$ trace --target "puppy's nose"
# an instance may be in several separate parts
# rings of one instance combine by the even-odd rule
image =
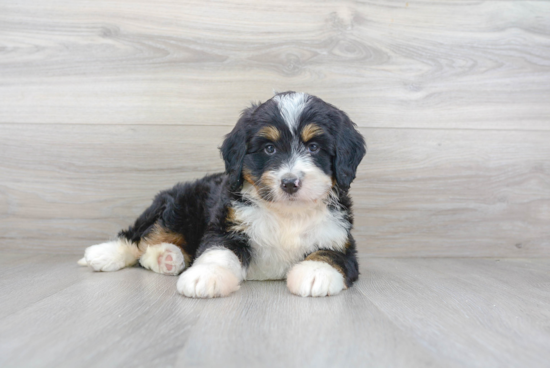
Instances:
[[[292,194],[298,191],[301,186],[301,184],[300,180],[296,177],[287,177],[282,179],[281,184],[282,189],[286,192],[290,194]]]

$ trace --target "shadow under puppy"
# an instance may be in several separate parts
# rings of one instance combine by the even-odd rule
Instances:
[[[151,205],[136,221],[134,225],[119,233],[117,240],[88,247],[79,263],[98,271],[114,271],[140,263],[143,267],[162,274],[177,275],[184,271],[177,283],[177,290],[185,296],[204,298],[226,296],[237,290],[243,280],[270,280],[287,279],[287,286],[292,293],[303,296],[321,296],[334,295],[353,284],[358,277],[355,242],[350,232],[352,227],[352,205],[348,190],[366,150],[364,139],[344,112],[316,97],[303,93],[288,92],[278,94],[266,102],[249,107],[223,142],[221,150],[227,172],[207,176],[194,182],[182,183],[158,194]]]

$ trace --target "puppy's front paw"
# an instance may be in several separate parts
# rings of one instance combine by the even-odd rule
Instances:
[[[291,293],[304,297],[310,296],[315,297],[329,296],[338,294],[345,286],[344,279],[341,273],[325,262],[313,261],[304,261],[295,265],[287,274],[287,286]]]
[[[193,266],[183,273],[180,277],[177,284],[177,289],[179,293],[187,297],[198,298],[206,298],[223,297],[227,296],[240,288],[238,279],[231,270],[223,266],[212,264],[199,264]]]

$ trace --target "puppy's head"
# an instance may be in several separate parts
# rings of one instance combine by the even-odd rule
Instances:
[[[301,93],[288,92],[278,94],[263,104],[253,105],[244,111],[236,126],[226,137],[221,149],[232,190],[239,190],[246,181],[261,199],[271,202],[315,202],[328,196],[333,186],[337,186],[341,190],[347,191],[355,177],[356,169],[366,152],[365,142],[353,123],[344,112],[316,97]]]

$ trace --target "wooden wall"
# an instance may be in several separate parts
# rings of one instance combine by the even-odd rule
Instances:
[[[217,148],[248,102],[269,99],[274,91],[294,90],[309,92],[345,110],[360,127],[370,148],[352,188],[356,206],[356,234],[361,254],[375,256],[454,256],[537,257],[550,255],[550,2],[538,1],[375,1],[359,2],[299,0],[295,1],[73,0],[20,0],[0,3],[0,249],[49,252],[78,253],[86,246],[112,237],[142,211],[156,192],[178,182],[223,169]]]

